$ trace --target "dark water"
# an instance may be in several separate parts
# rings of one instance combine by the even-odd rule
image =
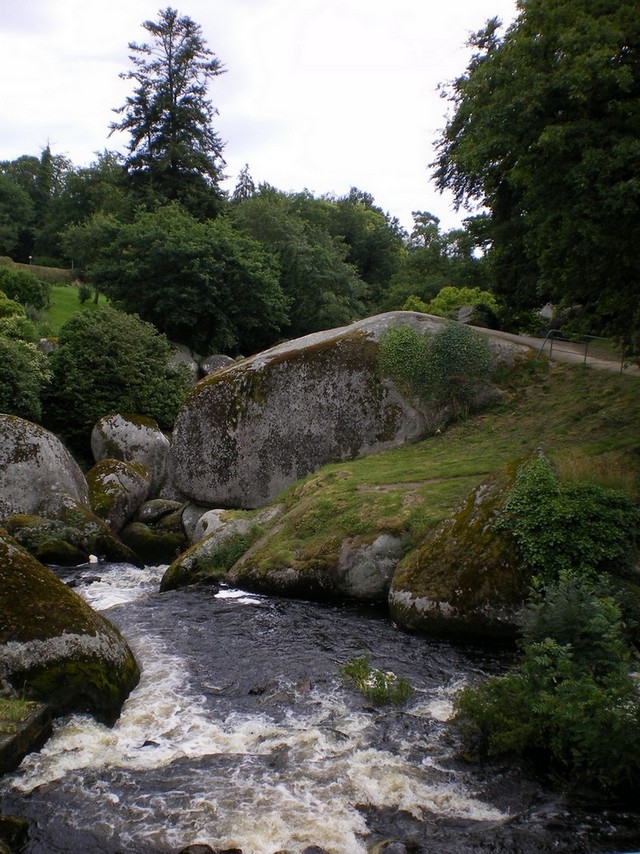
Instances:
[[[445,729],[453,693],[465,682],[499,670],[508,663],[508,653],[475,649],[405,634],[376,611],[272,599],[212,588],[193,588],[158,595],[159,571],[104,565],[84,568],[66,579],[123,630],[143,669],[143,678],[112,730],[83,715],[63,719],[43,751],[26,759],[16,773],[0,781],[0,812],[22,815],[32,823],[28,854],[91,852],[98,854],[170,852],[200,841],[218,849],[239,848],[246,854],[300,853],[313,844],[336,854],[360,854],[384,840],[395,840],[411,852],[616,852],[640,850],[640,815],[597,805],[571,804],[510,767],[472,767],[458,761]],[[340,664],[367,654],[373,666],[407,678],[416,691],[405,707],[373,708],[340,680]]]

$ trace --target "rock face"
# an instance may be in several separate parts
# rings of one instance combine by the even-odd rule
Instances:
[[[107,457],[125,462],[137,462],[143,466],[151,475],[150,494],[156,496],[166,478],[170,443],[153,419],[134,415],[117,414],[107,416],[99,420],[94,427],[91,436],[91,448],[96,463]]]
[[[0,533],[0,678],[17,688],[28,698],[46,702],[58,715],[70,711],[88,711],[108,722],[113,722],[118,715],[122,704],[139,679],[139,670],[131,651],[119,632],[108,620],[93,610],[77,595],[23,549],[8,534]]]
[[[531,580],[530,572],[523,567],[514,542],[506,532],[497,528],[495,524],[515,479],[517,465],[513,464],[490,478],[470,493],[466,500],[451,517],[445,520],[429,533],[422,544],[405,556],[395,574],[389,595],[390,612],[393,619],[404,627],[425,632],[483,638],[492,637],[513,637],[517,631],[517,613],[525,602]]]
[[[440,328],[445,320],[413,312],[393,312],[364,320],[343,328],[317,333],[286,343],[214,373],[195,386],[179,414],[174,427],[171,455],[174,483],[180,493],[195,502],[210,506],[254,508],[266,505],[287,486],[326,463],[347,460],[396,447],[421,438],[429,428],[435,428],[444,414],[405,398],[392,382],[379,375],[377,356],[379,338],[389,327],[403,323],[423,332]],[[502,341],[493,344],[498,359],[510,358],[528,348]]]
[[[267,504],[286,486],[329,461],[345,460],[397,446],[420,437],[426,429],[426,418],[378,374],[376,337],[393,321],[393,315],[384,320],[374,318],[337,330],[315,334],[277,347],[214,374],[197,384],[178,416],[174,430],[172,448],[174,479],[179,490],[196,502],[217,506],[255,508]]]
[[[37,512],[44,501],[52,496],[66,494],[88,507],[88,490],[85,478],[78,466],[59,440],[50,432],[39,426],[15,416],[0,414],[0,524],[14,514],[32,514]]]

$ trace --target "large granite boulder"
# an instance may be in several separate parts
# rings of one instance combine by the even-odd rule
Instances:
[[[347,327],[316,333],[281,345],[212,374],[195,386],[176,419],[172,442],[173,480],[178,490],[196,503],[212,506],[254,508],[266,505],[284,488],[324,464],[364,456],[412,442],[438,426],[445,413],[406,398],[391,381],[380,375],[377,355],[379,338],[391,325],[407,324],[422,332],[440,329],[445,320],[413,312],[393,312],[354,323]],[[501,340],[495,344],[500,359],[506,352],[525,349]]]
[[[93,512],[102,519],[116,532],[120,531],[146,500],[151,486],[151,476],[145,467],[139,462],[126,462],[114,459],[103,458],[87,473],[90,502]]]
[[[166,479],[169,454],[170,442],[153,419],[141,416],[124,414],[113,414],[101,418],[93,428],[91,436],[91,445],[94,461],[99,462],[107,457],[125,462],[135,462],[141,464],[151,475],[150,494],[156,496]]]
[[[0,414],[0,524],[14,514],[32,514],[37,512],[44,501],[53,496],[66,494],[81,504],[88,506],[88,488],[82,471],[56,436],[38,425],[12,415]]]
[[[119,631],[104,617],[91,609],[89,605],[23,549],[6,533],[0,530],[0,682],[6,682],[18,689],[25,698],[45,702],[58,714],[74,711],[89,711],[105,722],[113,722],[119,714],[122,704],[139,679],[139,671],[132,653]]]
[[[514,637],[518,630],[518,613],[526,600],[531,582],[531,573],[520,558],[515,541],[503,527],[496,524],[515,481],[518,466],[513,464],[497,472],[472,491],[456,511],[427,534],[422,543],[403,558],[394,576],[388,598],[391,616],[401,626],[422,632],[482,639]]]

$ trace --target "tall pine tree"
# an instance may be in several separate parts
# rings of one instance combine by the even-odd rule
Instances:
[[[221,62],[207,47],[200,26],[188,17],[180,17],[175,9],[167,8],[160,11],[158,21],[147,21],[142,25],[152,38],[149,43],[129,43],[132,70],[119,75],[124,79],[134,81],[135,88],[122,107],[114,111],[123,117],[110,125],[112,131],[125,131],[131,135],[125,165],[134,184],[150,202],[180,201],[195,215],[206,217],[214,214],[222,194],[218,186],[221,176],[223,143],[211,124],[217,112],[207,96],[207,87],[210,80],[225,72]]]

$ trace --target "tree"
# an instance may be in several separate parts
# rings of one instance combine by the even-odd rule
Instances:
[[[267,185],[261,185],[255,195],[233,206],[232,211],[233,220],[243,232],[258,241],[279,260],[280,284],[289,301],[290,322],[284,331],[291,337],[343,325],[364,314],[363,297],[366,286],[346,259],[348,249],[344,242],[333,237],[324,225],[332,215],[330,203],[326,200],[315,200],[309,193],[289,195]]]
[[[125,412],[153,417],[163,429],[170,429],[190,384],[185,372],[170,363],[171,349],[165,338],[150,324],[109,307],[100,307],[92,311],[81,311],[72,316],[61,329],[57,347],[51,356],[52,378],[44,396],[44,418],[46,426],[62,435],[72,449],[88,456],[91,429],[99,418],[112,412]]]
[[[218,188],[222,158],[223,143],[211,125],[216,112],[207,96],[208,81],[225,72],[221,63],[207,47],[199,25],[186,16],[180,17],[177,11],[169,7],[159,12],[158,22],[148,20],[142,25],[152,38],[151,43],[130,43],[132,70],[120,75],[123,79],[134,81],[135,91],[116,112],[122,115],[121,122],[111,123],[111,131],[125,131],[130,134],[129,153],[125,165],[134,182],[153,200],[164,202],[178,199],[192,211],[206,216],[218,210],[221,193]]]
[[[538,307],[548,299],[582,305],[591,320],[591,331],[616,334],[629,345],[637,337],[640,318],[635,284],[640,277],[640,147],[640,22],[635,4],[616,0],[520,0],[518,19],[500,39],[498,21],[494,19],[470,41],[477,50],[464,74],[453,82],[447,94],[455,109],[439,141],[435,175],[439,188],[452,190],[458,204],[482,203],[490,210],[496,287],[515,310]]]
[[[101,252],[97,261],[90,269],[95,284],[124,309],[137,313],[175,341],[187,344],[202,352],[252,352],[274,343],[281,328],[287,321],[287,301],[279,285],[277,261],[258,242],[234,230],[225,217],[200,223],[176,202],[152,212],[140,212],[132,223],[121,224],[112,243]]]

